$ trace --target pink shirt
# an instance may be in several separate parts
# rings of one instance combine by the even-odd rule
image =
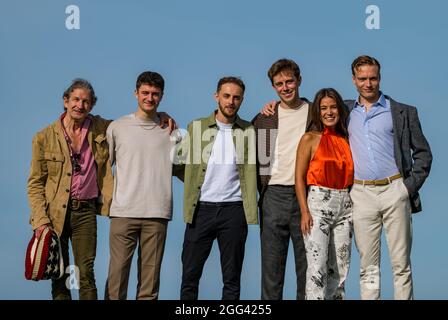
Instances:
[[[61,123],[64,135],[70,151],[72,166],[72,176],[70,194],[71,198],[83,200],[92,199],[98,197],[99,193],[99,190],[97,182],[97,168],[93,154],[88,142],[87,136],[91,122],[89,117],[86,118],[81,129],[82,137],[82,143],[79,154],[77,156],[71,146],[71,141],[66,132],[62,122],[65,116],[65,112],[61,117]]]

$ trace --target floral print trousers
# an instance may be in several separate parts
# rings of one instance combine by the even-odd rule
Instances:
[[[306,278],[306,299],[311,300],[329,300],[344,299],[345,295],[344,284],[348,274],[350,261],[353,230],[352,215],[352,202],[347,189],[338,190],[315,186],[310,186],[307,200],[310,213],[313,219],[313,225],[309,234],[304,237],[308,267]]]

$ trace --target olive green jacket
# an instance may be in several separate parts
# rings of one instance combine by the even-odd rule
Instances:
[[[61,235],[65,219],[70,194],[72,167],[68,146],[59,119],[35,135],[32,144],[32,157],[28,182],[28,198],[31,209],[30,222],[33,230],[45,224],[50,224],[57,233]],[[98,116],[91,116],[92,121],[88,133],[88,142],[91,147],[97,167],[97,181],[100,192],[98,213],[102,215],[108,215],[111,202],[113,187],[113,177],[108,152],[108,146],[106,138],[106,130],[110,122]]]
[[[194,220],[195,210],[199,200],[201,187],[203,185],[208,162],[217,132],[217,126],[215,118],[215,111],[209,117],[196,120],[192,122],[188,125],[188,133],[181,142],[179,154],[181,159],[180,162],[185,164],[184,189],[184,221],[191,224]],[[246,220],[248,224],[258,224],[257,201],[256,144],[254,127],[248,122],[243,120],[237,116],[234,124],[232,128],[233,137],[236,153],[236,159]]]

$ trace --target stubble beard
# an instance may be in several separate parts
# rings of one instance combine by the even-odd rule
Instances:
[[[238,110],[237,111],[235,107],[235,113],[232,115],[231,115],[228,113],[227,112],[223,106],[219,105],[219,110],[220,108],[221,113],[225,118],[229,120],[233,120],[234,119],[236,115]]]

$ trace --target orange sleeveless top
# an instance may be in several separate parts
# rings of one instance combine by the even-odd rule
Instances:
[[[354,167],[350,148],[347,140],[333,130],[328,128],[324,128],[319,145],[309,165],[307,173],[307,185],[313,185],[336,189],[342,189],[347,188],[353,184]]]

